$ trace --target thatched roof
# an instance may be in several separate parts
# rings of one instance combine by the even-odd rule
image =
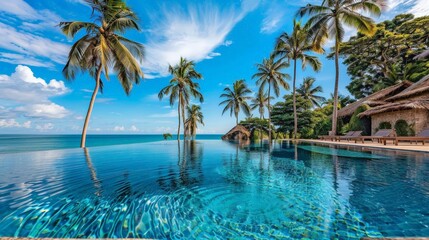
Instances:
[[[223,140],[246,140],[250,139],[251,134],[249,130],[243,126],[241,125],[236,125],[235,127],[231,129],[228,133],[223,136],[222,137]],[[240,138],[242,139],[239,139]]]
[[[411,86],[398,94],[391,97],[387,99],[389,101],[398,100],[407,98],[418,95],[424,93],[429,92],[429,75],[427,75],[417,82],[415,83]]]
[[[397,111],[401,110],[420,109],[424,109],[429,110],[429,99],[425,100],[404,101],[389,103],[381,106],[375,107],[364,112],[358,115],[360,117],[369,116],[381,113]]]
[[[372,107],[377,106],[384,104],[385,104],[384,100],[387,98],[396,94],[411,86],[413,83],[409,81],[404,81],[402,82],[397,84],[386,88],[350,104],[349,104],[338,111],[338,117],[342,117],[349,116],[353,115],[353,114],[360,105],[366,104]]]

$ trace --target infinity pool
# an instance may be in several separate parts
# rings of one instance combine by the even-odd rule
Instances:
[[[262,239],[266,238],[355,239],[366,236],[372,237],[429,236],[429,155],[403,152],[346,150],[306,144],[294,145],[287,142],[275,143],[270,151],[267,145],[256,144],[244,146],[220,141],[199,141],[189,142],[167,141],[91,148],[86,150],[74,149],[7,154],[0,154],[0,236],[75,238],[154,238],[158,239],[221,238],[235,238]]]

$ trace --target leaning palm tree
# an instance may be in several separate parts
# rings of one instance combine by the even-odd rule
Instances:
[[[297,61],[301,59],[301,66],[303,70],[306,68],[307,64],[311,66],[313,70],[318,71],[321,69],[321,63],[316,56],[309,55],[308,53],[312,51],[313,47],[310,34],[307,28],[301,26],[301,23],[294,20],[293,25],[293,30],[291,34],[283,33],[278,39],[276,45],[275,52],[281,56],[293,61],[294,66],[293,71],[293,101],[294,123],[294,138],[298,137],[297,136],[298,123],[296,105],[296,83]]]
[[[271,88],[273,88],[275,95],[278,97],[280,93],[280,87],[288,91],[289,86],[285,79],[290,79],[290,75],[282,72],[281,71],[290,66],[289,64],[281,59],[276,59],[273,53],[268,59],[264,59],[262,64],[257,64],[258,73],[254,74],[252,78],[257,78],[256,84],[259,85],[259,91],[265,91],[265,86],[268,85],[268,101],[267,103],[269,111],[268,110],[269,130],[269,139],[271,143],[271,108],[270,104],[271,92]]]
[[[201,107],[196,105],[192,105],[187,107],[187,116],[188,116],[185,122],[185,130],[189,136],[190,135],[194,140],[196,133],[196,131],[198,127],[198,123],[202,124],[204,127],[203,116],[203,115],[201,111]]]
[[[367,13],[379,16],[383,7],[386,5],[387,0],[324,0],[320,6],[309,4],[298,11],[297,15],[302,17],[308,14],[309,18],[307,24],[313,39],[313,43],[315,51],[322,51],[322,45],[330,38],[335,39],[335,44],[334,48],[335,54],[335,65],[336,73],[334,91],[334,102],[333,106],[338,106],[338,100],[339,68],[339,48],[344,36],[344,24],[351,27],[355,28],[360,32],[367,35],[373,35],[376,31],[376,26],[373,20],[369,17],[363,15],[360,13]],[[332,133],[336,135],[337,121],[337,115],[338,109],[334,107],[332,117]]]
[[[234,115],[236,119],[236,123],[238,126],[238,115],[241,110],[245,113],[246,117],[250,115],[250,107],[247,102],[252,98],[247,95],[251,93],[251,91],[247,86],[244,79],[235,81],[233,85],[233,90],[228,87],[224,89],[224,93],[219,97],[227,99],[223,101],[218,105],[226,105],[223,110],[222,115],[227,111],[230,110],[230,116]]]
[[[323,97],[316,94],[323,92],[323,90],[321,86],[314,86],[315,80],[315,78],[311,77],[306,77],[308,78],[304,78],[303,82],[297,90],[297,93],[304,99],[310,101],[312,106],[315,107],[321,107],[322,103],[326,101],[327,100]]]
[[[204,100],[202,95],[199,90],[199,84],[193,81],[193,79],[201,79],[202,75],[195,70],[195,64],[193,61],[189,61],[184,58],[181,58],[179,64],[175,65],[174,67],[170,65],[169,68],[169,72],[173,77],[170,81],[168,85],[161,90],[158,95],[159,99],[162,100],[164,96],[169,95],[170,104],[172,107],[177,100],[178,102],[178,124],[177,139],[180,140],[180,135],[181,121],[185,124],[185,108],[189,105],[190,97],[192,96],[196,98],[201,102]],[[186,132],[184,127],[184,137],[186,136]]]
[[[109,70],[112,68],[127,95],[129,94],[134,83],[138,84],[143,75],[139,62],[143,61],[144,49],[143,45],[128,39],[122,36],[127,30],[132,29],[139,30],[135,13],[121,0],[85,0],[92,8],[92,12],[95,22],[82,22],[78,21],[68,22],[61,22],[59,26],[64,34],[73,39],[77,33],[84,29],[85,34],[72,46],[68,56],[68,60],[63,70],[63,74],[67,80],[73,80],[78,73],[83,72],[88,72],[95,80],[95,87],[90,102],[86,116],[82,132],[81,147],[85,148],[87,130],[97,93],[103,90],[103,83],[101,79],[102,72],[107,80],[109,77]]]

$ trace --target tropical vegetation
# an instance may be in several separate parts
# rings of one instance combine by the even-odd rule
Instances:
[[[84,148],[86,144],[86,136],[90,119],[98,91],[102,92],[104,85],[101,77],[102,73],[108,81],[110,72],[114,72],[126,93],[128,96],[134,83],[138,84],[143,75],[139,62],[143,60],[144,52],[144,48],[142,44],[133,41],[122,36],[126,31],[132,29],[139,30],[136,15],[122,0],[86,1],[86,2],[92,7],[92,17],[95,22],[83,22],[79,21],[61,22],[59,26],[64,34],[73,39],[78,33],[83,31],[85,34],[71,46],[67,62],[63,70],[63,74],[67,80],[73,80],[78,73],[87,72],[95,81],[95,85],[89,105],[82,130],[81,147]]]
[[[252,76],[257,79],[256,83],[259,87],[259,92],[264,92],[266,87],[268,87],[267,93],[268,97],[267,104],[269,111],[271,108],[270,100],[271,96],[271,89],[273,89],[275,96],[279,96],[281,88],[285,90],[289,90],[289,86],[286,80],[290,79],[290,75],[283,72],[290,65],[281,59],[276,58],[275,54],[271,54],[269,58],[263,60],[263,62],[257,65],[257,73]],[[271,133],[271,110],[268,113],[269,137],[270,142],[272,138]]]
[[[193,139],[195,139],[196,132],[198,127],[198,123],[204,126],[203,117],[203,115],[201,111],[201,107],[197,105],[192,105],[187,107],[187,116],[188,116],[185,122],[185,128],[186,136],[190,136]]]
[[[246,116],[250,116],[251,109],[247,101],[250,100],[250,95],[251,91],[248,87],[244,79],[242,79],[234,82],[232,89],[229,87],[224,88],[224,93],[220,94],[220,98],[226,99],[218,105],[225,105],[223,110],[222,115],[229,110],[230,112],[230,116],[234,115],[236,120],[236,124],[238,124],[238,115],[241,110]]]
[[[297,138],[298,124],[296,100],[296,88],[297,66],[297,61],[300,60],[302,69],[304,70],[308,64],[311,66],[313,70],[318,71],[320,70],[322,65],[316,56],[309,55],[308,53],[312,51],[313,47],[313,44],[311,40],[311,36],[306,26],[302,27],[300,22],[294,21],[293,24],[293,29],[290,35],[285,32],[278,38],[277,43],[275,48],[275,52],[289,61],[293,61],[293,85],[292,89],[293,99],[294,125],[294,138]]]
[[[429,34],[429,16],[416,18],[411,14],[400,14],[391,20],[387,20],[378,24],[376,33],[370,37],[362,34],[358,34],[340,45],[340,55],[345,58],[344,63],[347,67],[347,73],[351,77],[351,81],[347,87],[350,93],[356,98],[361,98],[405,80],[415,82],[429,74],[429,59],[416,59],[415,57],[429,48],[428,36]]]
[[[313,49],[316,51],[322,52],[322,47],[329,38],[334,40],[335,77],[334,94],[334,105],[335,107],[338,101],[339,69],[339,62],[340,44],[344,39],[345,32],[344,25],[355,28],[361,33],[367,35],[373,35],[376,31],[376,26],[373,20],[369,17],[362,15],[362,13],[367,13],[379,16],[383,7],[386,5],[387,0],[324,0],[321,5],[317,5],[309,4],[299,10],[298,15],[302,17],[308,16],[307,25],[313,40]],[[337,108],[334,107],[332,117],[332,131],[334,135],[337,131]]]
[[[180,58],[180,60],[178,64],[174,66],[169,65],[169,72],[172,76],[172,78],[167,86],[165,87],[159,92],[158,97],[161,101],[165,96],[169,96],[169,102],[172,107],[176,101],[178,101],[178,105],[177,109],[178,113],[178,122],[177,139],[180,140],[180,132],[181,124],[185,125],[185,109],[189,106],[190,98],[193,97],[200,101],[198,102],[203,102],[204,100],[203,96],[199,90],[199,84],[193,80],[196,79],[202,79],[202,75],[195,70],[195,64],[193,61],[189,61],[184,58]],[[184,125],[183,130],[183,134],[186,138],[186,130]]]

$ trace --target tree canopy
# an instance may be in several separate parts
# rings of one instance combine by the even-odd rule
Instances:
[[[347,88],[355,98],[361,98],[369,95],[377,91],[393,85],[405,80],[415,82],[429,74],[429,59],[424,59],[418,60],[414,58],[428,48],[429,44],[429,16],[416,18],[411,14],[401,14],[392,19],[377,24],[377,32],[372,36],[367,36],[359,33],[348,41],[341,44],[340,49],[340,53],[344,59],[344,64],[347,65],[347,72],[351,77],[351,81]]]

